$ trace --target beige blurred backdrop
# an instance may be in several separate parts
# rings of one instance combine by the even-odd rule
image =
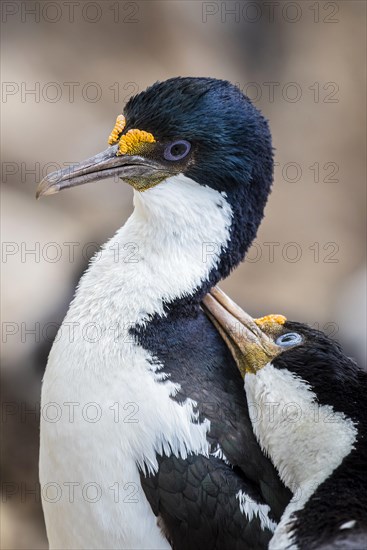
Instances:
[[[366,191],[365,180],[366,100],[366,5],[365,1],[309,2],[256,2],[144,1],[120,2],[106,0],[101,2],[2,2],[2,205],[2,390],[3,408],[1,548],[11,549],[47,547],[37,484],[38,436],[38,408],[41,380],[51,342],[90,255],[126,221],[132,209],[132,190],[118,180],[98,182],[38,201],[34,200],[37,181],[47,172],[92,155],[105,148],[108,135],[127,98],[154,82],[174,76],[211,76],[230,80],[247,93],[270,121],[274,141],[276,166],[274,187],[258,237],[246,260],[221,286],[249,312],[260,315],[275,312],[319,326],[340,340],[349,353],[365,364],[366,300]]]

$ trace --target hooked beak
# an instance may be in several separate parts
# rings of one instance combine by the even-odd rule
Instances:
[[[270,315],[260,319],[254,319],[244,311],[236,304],[222,291],[218,287],[214,287],[203,299],[203,308],[227,344],[243,378],[246,373],[255,373],[267,364],[282,351],[281,347],[274,343],[273,337],[280,333],[286,318],[280,315]]]
[[[57,193],[63,189],[70,188],[90,182],[117,176],[131,184],[136,190],[143,191],[157,184],[165,178],[167,170],[159,162],[137,155],[123,155],[117,156],[118,148],[118,144],[106,148],[106,150],[76,165],[50,173],[42,180],[38,187],[36,194],[36,198]]]

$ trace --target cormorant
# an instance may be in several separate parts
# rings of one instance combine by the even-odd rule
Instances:
[[[217,288],[203,300],[211,317],[231,349],[244,380],[244,386],[254,432],[264,453],[269,456],[286,486],[292,491],[293,495],[269,544],[269,550],[361,550],[367,547],[367,414],[365,403],[367,392],[367,373],[345,354],[339,344],[321,332],[302,323],[290,321],[279,315],[272,315],[253,320]]]
[[[88,182],[118,176],[134,188],[134,213],[94,259],[82,278],[50,353],[42,389],[40,475],[47,532],[51,548],[198,549],[265,549],[292,493],[283,484],[270,460],[263,454],[253,433],[240,375],[226,345],[199,305],[203,296],[244,258],[261,222],[273,179],[273,155],[268,122],[234,84],[210,78],[174,78],[154,85],[129,100],[112,131],[107,150],[70,169],[50,174],[39,186],[38,197]]]

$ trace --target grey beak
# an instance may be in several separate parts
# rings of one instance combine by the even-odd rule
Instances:
[[[90,182],[104,179],[112,177],[127,178],[138,178],[143,176],[146,178],[155,173],[162,170],[162,166],[158,162],[139,156],[126,155],[116,156],[118,149],[118,145],[112,145],[102,152],[73,166],[50,173],[41,181],[37,189],[36,198],[57,193],[63,189],[70,188]]]

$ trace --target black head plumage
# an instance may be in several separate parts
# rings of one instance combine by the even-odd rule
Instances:
[[[302,335],[302,343],[283,352],[273,360],[273,364],[276,368],[289,370],[308,383],[317,396],[318,402],[323,405],[331,405],[335,411],[344,413],[356,421],[364,423],[367,430],[367,414],[361,406],[365,399],[365,394],[367,390],[367,372],[357,365],[355,361],[347,356],[338,342],[329,337],[325,333],[301,323],[287,321],[283,327],[283,333],[296,333]]]

